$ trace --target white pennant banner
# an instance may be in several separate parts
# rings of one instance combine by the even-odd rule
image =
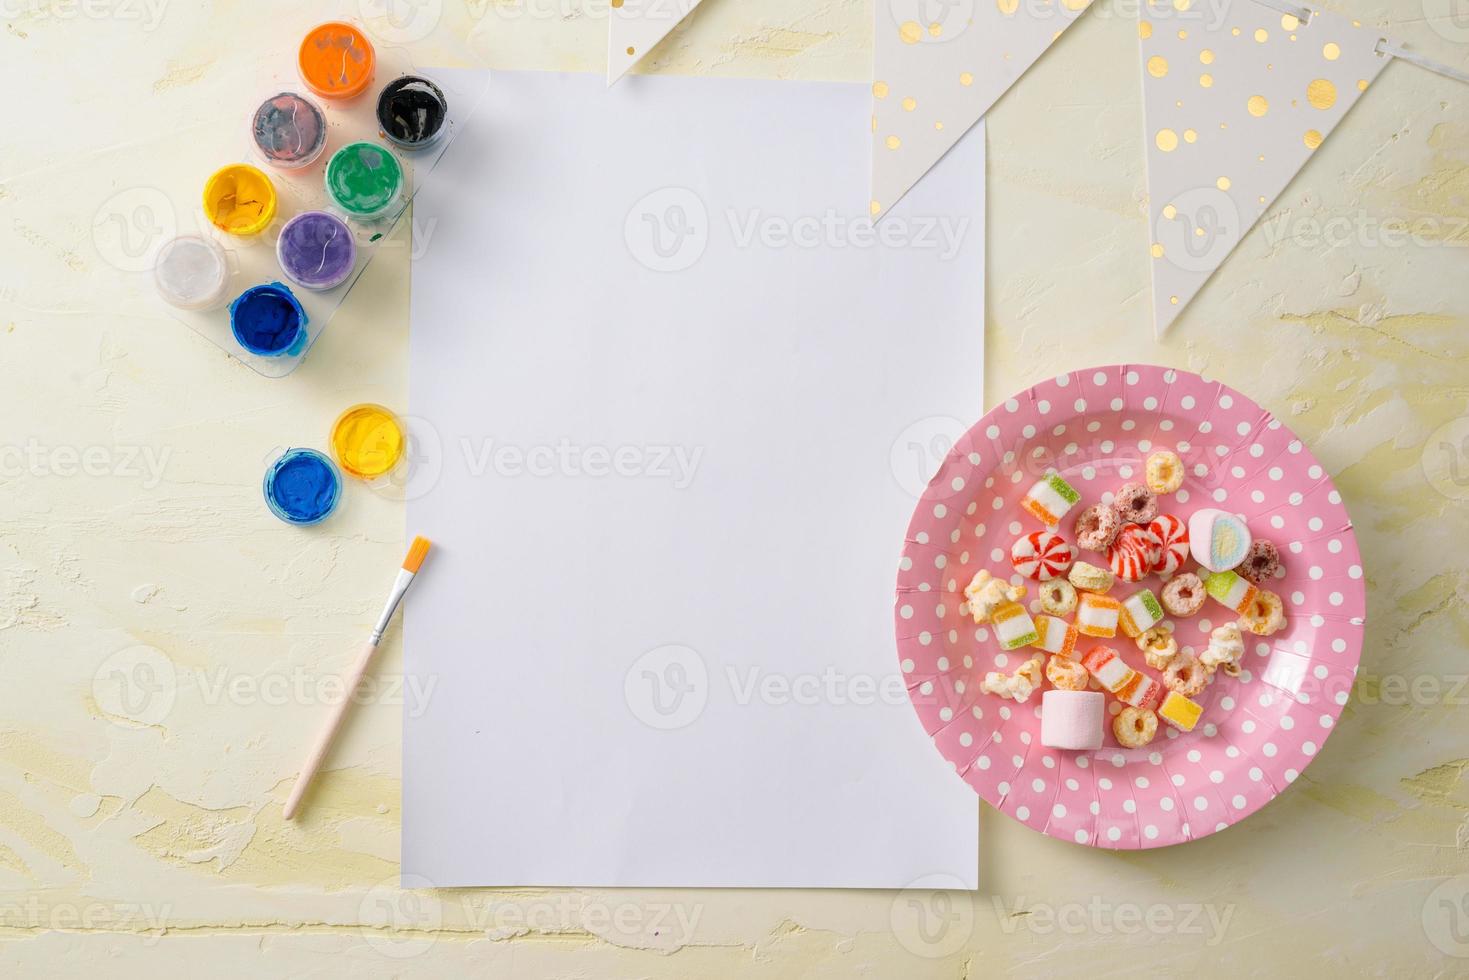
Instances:
[[[1306,21],[1250,0],[1236,0],[1195,19],[1185,19],[1188,0],[1144,7],[1139,24],[1144,104],[1155,332],[1161,335],[1343,118],[1389,60],[1375,51],[1380,37],[1352,20],[1314,10]]]
[[[607,81],[609,86],[622,77],[698,6],[701,0],[609,0],[608,58]]]
[[[962,137],[1085,9],[1091,0],[875,0],[875,36],[872,133],[873,145],[871,212],[875,218],[886,212]]]

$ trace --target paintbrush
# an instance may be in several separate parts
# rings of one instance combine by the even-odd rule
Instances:
[[[345,695],[322,730],[291,791],[283,810],[286,820],[292,819],[304,795],[325,757],[347,713],[355,692],[393,615],[414,579],[430,547],[430,540],[420,536],[413,540],[382,612],[369,639],[362,648],[354,665],[346,678]]]

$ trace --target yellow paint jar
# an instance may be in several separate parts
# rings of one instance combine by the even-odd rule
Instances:
[[[339,416],[332,427],[330,444],[336,461],[345,472],[360,479],[372,479],[388,473],[396,466],[402,457],[406,439],[401,425],[393,413],[381,405],[365,403],[351,406]]]
[[[203,209],[208,220],[216,227],[230,234],[245,237],[257,235],[269,226],[277,211],[277,194],[269,178],[262,170],[247,164],[230,164],[216,171],[207,181],[203,193]]]

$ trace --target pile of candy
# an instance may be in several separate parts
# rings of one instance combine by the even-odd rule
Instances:
[[[1263,587],[1281,573],[1280,551],[1269,540],[1255,539],[1240,517],[1211,507],[1196,511],[1186,519],[1160,512],[1159,498],[1180,489],[1185,466],[1175,453],[1162,449],[1147,457],[1144,483],[1128,482],[1117,490],[1110,503],[1085,506],[1073,520],[1074,545],[1055,530],[1082,498],[1059,474],[1049,474],[1029,490],[1019,505],[1046,528],[1020,536],[1011,547],[1011,562],[1019,575],[1040,583],[1038,601],[1043,613],[1033,617],[1021,603],[1028,590],[979,570],[965,590],[967,607],[976,624],[990,623],[999,645],[1007,651],[1029,646],[1041,650],[1011,673],[987,672],[980,690],[1024,703],[1049,680],[1052,689],[1042,691],[1042,744],[1053,748],[1095,750],[1104,741],[1105,691],[1122,704],[1112,721],[1113,736],[1123,747],[1142,747],[1154,739],[1160,720],[1181,731],[1192,731],[1204,710],[1194,699],[1219,672],[1238,676],[1244,652],[1243,630],[1266,637],[1286,626],[1281,597]],[[1198,656],[1180,648],[1164,615],[1185,619],[1198,613],[1209,597],[1239,618],[1212,630],[1207,648]],[[1112,639],[1120,632],[1135,642],[1147,667],[1159,673],[1158,679],[1130,666],[1116,649],[1101,642],[1078,651],[1080,638]],[[1143,587],[1119,599],[1109,594],[1116,582],[1137,583],[1154,574],[1164,582],[1160,597]],[[1080,550],[1104,555],[1106,568],[1077,559]],[[1200,568],[1186,571],[1191,557]]]

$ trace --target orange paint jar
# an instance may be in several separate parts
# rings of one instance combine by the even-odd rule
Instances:
[[[336,21],[322,24],[312,29],[302,41],[298,56],[298,67],[303,82],[310,91],[325,99],[349,99],[360,94],[370,85],[375,72],[376,58],[374,47],[362,31],[348,23]]]

